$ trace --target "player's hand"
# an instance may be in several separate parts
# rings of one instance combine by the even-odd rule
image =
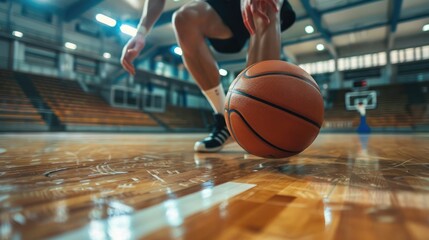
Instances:
[[[136,57],[138,57],[140,53],[144,47],[146,42],[145,37],[141,34],[137,33],[137,35],[130,39],[123,49],[121,59],[121,64],[126,71],[133,75],[135,75],[136,71],[133,62],[134,61]]]
[[[241,6],[242,16],[244,24],[251,35],[255,34],[255,31],[254,16],[257,16],[261,18],[266,24],[270,24],[270,20],[267,14],[267,10],[268,8],[272,8],[275,12],[279,12],[278,0],[241,0]]]

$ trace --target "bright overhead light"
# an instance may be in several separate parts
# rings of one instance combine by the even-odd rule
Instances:
[[[126,24],[122,24],[120,28],[121,32],[128,35],[133,37],[137,34],[137,30],[136,28]]]
[[[65,45],[66,48],[74,50],[77,48],[77,45],[73,43],[69,42],[66,42]]]
[[[111,54],[107,52],[106,51],[103,55],[104,58],[109,59],[111,58]]]
[[[305,32],[308,34],[310,34],[314,32],[314,30],[313,26],[309,25],[308,24],[305,28]]]
[[[222,76],[227,76],[228,73],[227,70],[223,69],[219,69],[219,74]]]
[[[317,44],[316,49],[319,51],[321,51],[325,49],[324,45],[322,44]]]
[[[23,37],[23,33],[19,31],[13,31],[12,34],[13,35],[16,37],[21,38]]]
[[[424,32],[429,31],[429,24],[427,24],[423,26],[422,31],[426,31]]]
[[[117,26],[116,25],[117,21],[114,19],[103,14],[97,14],[96,17],[95,17],[98,22],[102,23],[111,27]]]
[[[181,48],[179,47],[175,47],[173,51],[174,51],[174,53],[180,56],[182,56],[183,52]]]

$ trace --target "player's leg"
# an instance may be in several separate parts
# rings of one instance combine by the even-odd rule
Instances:
[[[255,34],[250,37],[248,52],[248,59],[247,64],[248,66],[263,60],[279,60],[281,56],[281,34],[280,15],[280,11],[276,12],[270,8],[267,8],[267,14],[270,20],[269,24],[264,23],[260,17],[256,16],[254,18],[255,28]],[[284,0],[279,0],[279,6],[282,6]]]
[[[226,39],[231,37],[232,33],[228,27],[223,24],[222,20],[208,3],[201,1],[195,1],[181,7],[179,10],[174,13],[173,20],[176,37],[183,52],[183,58],[185,65],[195,79],[197,83],[203,91],[216,87],[219,83],[219,78],[218,67],[205,41],[206,38]]]
[[[232,37],[232,32],[223,22],[219,15],[214,11],[210,5],[202,1],[196,1],[185,5],[174,14],[173,20],[176,36],[179,44],[183,52],[182,58],[187,68],[210,103],[215,113],[215,128],[209,137],[195,144],[195,150],[211,152],[220,150],[225,142],[230,138],[230,136],[223,118],[223,112],[225,100],[225,96],[224,91],[220,82],[220,77],[217,64],[205,40],[207,38],[226,39]]]

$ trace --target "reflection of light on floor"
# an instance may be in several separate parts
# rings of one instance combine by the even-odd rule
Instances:
[[[212,195],[212,189],[203,189],[201,193],[203,199],[210,198]]]
[[[179,226],[183,223],[183,219],[179,211],[176,200],[170,200],[172,199],[165,201],[164,205],[166,209],[165,214],[168,222],[171,226],[175,226],[175,227]]]
[[[57,222],[66,222],[68,219],[68,213],[67,202],[63,200],[61,201],[59,201],[55,204],[57,205],[55,213],[54,221]]]
[[[108,220],[108,231],[109,239],[131,239],[131,217],[128,215],[125,215],[121,216],[116,216]]]
[[[7,149],[3,148],[0,148],[0,154],[7,152]]]
[[[327,204],[325,202],[324,210],[324,214],[325,226],[327,226],[331,224],[332,222],[332,211],[330,207],[325,205]]]
[[[106,237],[106,232],[104,228],[104,224],[100,221],[96,220],[92,221],[91,221],[89,225],[89,231],[88,231],[90,239],[100,239],[100,240],[104,239],[108,239],[107,235]]]
[[[101,220],[94,220],[88,225],[80,229],[57,236],[53,239],[71,240],[78,239],[138,239],[164,227],[171,226],[175,227],[172,234],[178,236],[183,233],[181,227],[185,218],[194,214],[210,208],[217,204],[221,204],[225,208],[228,204],[223,204],[233,197],[256,186],[252,184],[228,182],[217,186],[212,187],[212,183],[208,183],[202,191],[194,193],[178,198],[174,198],[153,206],[134,213],[131,212],[132,208],[119,202],[114,202],[108,203],[109,207],[108,211],[119,211],[118,214],[111,212],[108,213],[109,218]],[[112,235],[113,234],[118,234],[118,238]],[[91,214],[94,216],[98,215],[102,214]]]

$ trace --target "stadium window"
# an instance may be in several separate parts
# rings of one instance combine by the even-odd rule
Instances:
[[[363,56],[364,62],[364,67],[371,67],[372,65],[372,61],[371,61],[372,59],[370,54],[367,54]]]
[[[308,64],[303,64],[303,69],[310,74],[311,74],[311,70],[309,64],[307,63]]]
[[[414,61],[414,48],[408,48],[406,49],[405,50],[405,61]]]
[[[357,57],[358,61],[358,68],[364,68],[365,67],[363,61],[364,63],[363,59],[363,55]]]
[[[396,50],[392,50],[390,53],[390,60],[392,64],[394,64],[398,63],[398,51]]]
[[[339,58],[338,61],[338,70],[341,71],[345,70],[345,62],[344,58]]]
[[[319,73],[319,74],[324,72],[324,69],[323,62],[318,62],[316,63],[317,73]]]
[[[429,59],[429,45],[425,46],[423,46],[422,49],[422,59]]]
[[[317,67],[316,63],[312,63],[310,64],[311,66],[311,72],[314,74],[318,73],[317,72]]]
[[[325,61],[323,62],[324,68],[324,72],[329,72],[329,61]]]
[[[311,74],[315,74],[316,72],[316,65],[314,63],[310,63],[310,70]]]
[[[387,65],[386,64],[386,60],[387,62],[386,57],[386,52],[379,52],[378,55],[379,62],[379,66]]]
[[[415,60],[418,61],[416,60],[421,60],[421,47],[416,47],[415,50]]]
[[[335,60],[329,60],[328,63],[328,71],[330,72],[334,72],[335,70]]]
[[[310,64],[306,63],[308,64],[305,64],[305,67],[306,71],[310,73],[311,75],[311,68]]]
[[[404,62],[405,58],[405,53],[403,49],[399,50],[398,49],[399,57],[399,62]]]
[[[346,58],[346,68],[347,70],[351,69],[351,57],[347,57],[349,58]]]
[[[351,56],[350,67],[352,69],[356,69],[358,66],[358,60],[356,56],[352,57]]]
[[[315,62],[310,64],[312,65],[312,73],[314,74],[318,74],[317,63]]]
[[[378,66],[379,65],[378,60],[378,56],[375,52],[373,55],[372,53],[372,60],[373,66]]]
[[[311,74],[310,71],[310,67],[309,69],[308,64],[300,64],[302,65],[298,65],[307,72]]]

